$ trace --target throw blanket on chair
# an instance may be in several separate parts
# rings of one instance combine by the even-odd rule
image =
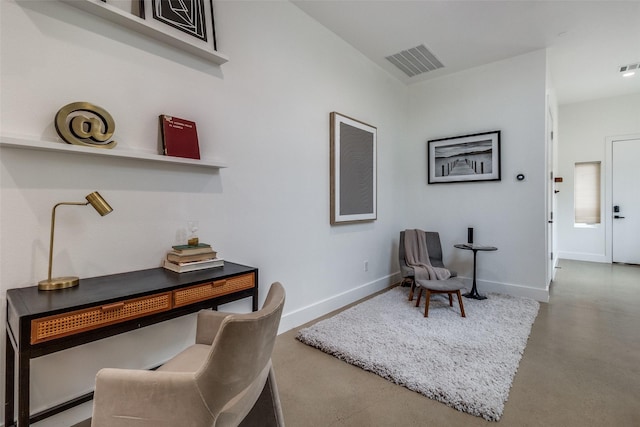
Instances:
[[[415,280],[447,280],[451,275],[449,270],[445,268],[437,267],[432,266],[429,257],[426,240],[426,234],[423,230],[409,229],[405,231],[405,237],[404,241],[405,247],[405,260],[408,266],[413,268],[415,273]]]

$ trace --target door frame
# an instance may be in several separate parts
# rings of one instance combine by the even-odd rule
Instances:
[[[613,187],[612,171],[613,167],[613,143],[619,141],[624,141],[640,139],[640,134],[631,134],[627,135],[623,135],[606,137],[605,148],[605,205],[602,211],[605,219],[605,257],[608,262],[612,264],[613,260],[612,254],[613,252],[613,241],[612,237],[613,223],[613,217],[612,213],[613,201],[612,199]]]
[[[556,218],[554,218],[556,209],[555,184],[554,180],[555,174],[555,138],[556,134],[555,125],[555,118],[550,105],[547,109],[546,144],[546,170],[545,168],[547,182],[546,189],[546,217],[547,221],[546,228],[546,266],[547,286],[550,286],[551,282],[555,279],[555,269],[557,261],[556,240],[556,229],[555,224]]]

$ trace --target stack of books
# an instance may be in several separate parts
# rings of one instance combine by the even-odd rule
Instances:
[[[197,245],[184,245],[172,246],[172,250],[167,253],[166,258],[163,263],[164,268],[178,273],[194,271],[210,268],[219,267],[224,265],[223,259],[217,257],[217,253],[212,249],[211,245],[204,243],[200,243]]]

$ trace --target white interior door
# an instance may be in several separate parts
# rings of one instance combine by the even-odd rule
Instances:
[[[640,197],[638,197],[640,185],[640,139],[631,139],[633,140],[614,141],[612,145],[612,194],[613,214],[612,227],[612,258],[613,262],[640,264]]]

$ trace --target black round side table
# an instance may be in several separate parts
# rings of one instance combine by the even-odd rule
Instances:
[[[476,256],[478,251],[495,251],[499,248],[491,246],[484,246],[469,244],[455,244],[454,247],[460,249],[473,251],[473,283],[471,291],[468,293],[464,294],[465,297],[479,300],[483,300],[488,297],[479,294],[477,290],[476,277]]]

